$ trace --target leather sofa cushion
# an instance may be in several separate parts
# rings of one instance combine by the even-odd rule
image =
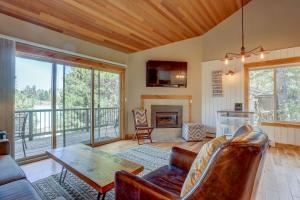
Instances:
[[[5,156],[0,156],[0,170],[1,174],[0,179],[0,186],[14,181],[26,178],[26,177],[23,171],[9,155],[3,155]]]
[[[209,161],[213,155],[214,152],[225,142],[226,142],[226,136],[221,136],[214,139],[203,145],[193,163],[188,174],[181,191],[181,197],[187,194],[195,185],[197,181],[202,175]]]
[[[21,179],[21,180],[16,181],[5,184],[0,186],[0,199],[10,200],[14,200],[18,199],[23,200],[21,199],[32,200],[39,200],[41,199],[34,189],[30,182],[25,179]]]
[[[171,166],[164,166],[144,176],[143,178],[148,181],[172,193],[179,196],[181,191],[182,186],[186,178],[187,174],[187,172],[178,168]]]

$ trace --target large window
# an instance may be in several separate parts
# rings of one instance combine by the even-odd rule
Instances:
[[[268,121],[272,120],[279,121],[300,121],[300,63],[295,65],[288,65],[275,67],[261,68],[254,68],[249,70],[249,108],[256,111],[259,115],[262,121]]]
[[[104,68],[83,65],[66,62],[58,62],[53,59],[35,56],[24,55],[16,57],[16,78],[15,101],[15,129],[14,146],[15,158],[19,160],[34,158],[38,156],[45,155],[45,151],[55,148],[80,143],[88,144],[94,146],[99,145],[104,141],[113,141],[121,137],[122,130],[120,128],[122,106],[120,97],[122,85],[121,79],[124,75],[124,71],[113,68],[110,70],[108,66]]]

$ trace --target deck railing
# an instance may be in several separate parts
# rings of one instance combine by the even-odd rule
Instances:
[[[20,138],[23,130],[24,132],[24,137],[32,140],[38,136],[45,136],[51,134],[52,125],[51,121],[52,109],[33,109],[31,110],[19,110],[15,111],[15,136]],[[65,126],[65,131],[75,131],[81,130],[86,132],[90,131],[91,125],[91,108],[73,108],[69,109],[56,109],[56,132],[58,133],[63,132]],[[95,108],[95,128],[98,128],[110,126],[118,126],[119,119],[119,107],[111,107],[107,108]],[[24,118],[26,119],[24,123]]]

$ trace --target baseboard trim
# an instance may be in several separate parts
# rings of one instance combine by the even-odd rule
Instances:
[[[275,142],[275,147],[278,148],[291,148],[300,150],[300,146],[291,144],[276,143]]]

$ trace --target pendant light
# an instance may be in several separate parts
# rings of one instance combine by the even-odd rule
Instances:
[[[249,57],[252,55],[260,55],[260,59],[262,59],[265,57],[265,53],[267,53],[265,50],[261,45],[249,51],[246,51],[246,49],[244,45],[244,0],[242,0],[242,27],[241,25],[242,31],[242,45],[240,53],[226,53],[224,59],[221,60],[225,62],[223,63],[226,65],[228,65],[230,60],[237,59],[241,59],[241,63],[242,61],[244,63],[247,57]]]

